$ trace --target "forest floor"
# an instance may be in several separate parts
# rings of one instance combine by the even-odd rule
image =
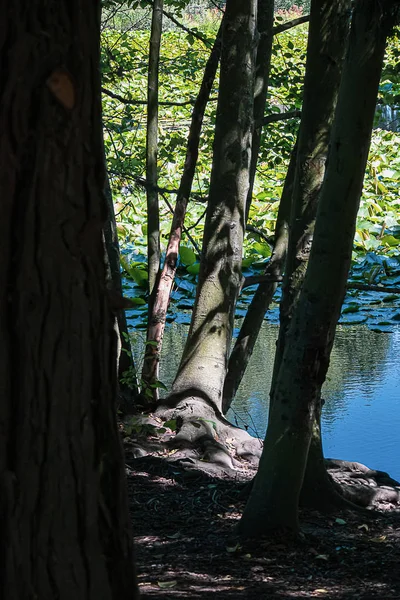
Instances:
[[[345,600],[400,599],[400,506],[381,505],[381,510],[361,513],[351,512],[324,515],[310,511],[301,511],[301,520],[304,537],[301,541],[288,544],[278,536],[254,547],[241,547],[231,541],[234,527],[244,509],[243,486],[253,477],[254,469],[244,469],[235,477],[224,476],[216,478],[198,470],[189,470],[155,455],[132,458],[127,448],[126,462],[128,486],[135,540],[139,583],[142,599],[208,599],[217,594],[221,600],[247,600],[314,598]]]

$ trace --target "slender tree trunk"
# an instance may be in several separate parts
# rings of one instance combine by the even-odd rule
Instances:
[[[263,275],[268,275],[276,281],[271,282],[261,283],[258,287],[248,308],[238,336],[229,359],[227,372],[224,383],[223,394],[223,411],[225,415],[231,405],[244,374],[253,351],[263,321],[277,287],[277,281],[281,276],[286,254],[288,242],[288,225],[290,212],[297,152],[297,143],[292,152],[278,213],[275,231],[274,246],[270,260]]]
[[[0,592],[2,600],[63,600],[134,599],[138,597],[133,565],[132,541],[126,495],[123,458],[115,417],[115,374],[116,348],[112,313],[107,302],[102,232],[107,213],[104,197],[104,154],[102,136],[99,67],[100,11],[97,3],[80,0],[1,1],[0,61],[1,65],[0,112],[0,197],[2,202],[0,268]]]
[[[351,10],[351,0],[312,0],[307,55],[301,125],[300,126],[297,162],[291,212],[288,254],[286,261],[280,309],[280,328],[275,359],[274,372],[278,373],[285,344],[285,338],[290,322],[291,315],[297,302],[304,279],[311,248],[319,195],[324,177],[329,144],[329,139],[336,106],[348,33]],[[272,397],[274,385],[272,381]]]
[[[261,124],[264,114],[268,88],[271,62],[273,35],[274,8],[275,0],[258,0],[257,7],[257,28],[259,39],[258,38],[256,60],[253,116],[255,124]],[[252,152],[251,156],[249,188],[246,203],[246,209],[245,222],[247,223],[250,208],[251,204],[262,133],[262,125],[258,125],[254,129],[252,139]]]
[[[249,184],[253,119],[255,31],[257,3],[253,0],[244,3],[240,0],[228,0],[226,8],[221,61],[221,74],[211,180],[203,243],[203,251],[195,305],[187,342],[169,401],[174,402],[186,396],[201,398],[221,412],[222,406],[222,393],[233,326],[234,309],[241,280],[241,267],[245,212],[245,207]]]
[[[255,313],[255,309],[261,311],[261,291],[249,309],[239,335],[229,359],[223,390],[223,412],[226,413],[230,406],[245,371],[266,310],[259,319],[259,312]],[[257,19],[257,26],[259,38],[257,49],[255,72],[256,71],[253,114],[255,123],[261,124],[264,113],[268,87],[272,51],[274,8],[274,0],[258,0]],[[262,126],[258,125],[253,131],[250,169],[249,188],[247,196],[245,222],[247,222],[251,204],[262,133]],[[285,258],[282,254],[284,230],[283,222],[280,220],[279,233],[277,228],[273,263],[270,264],[270,269],[264,274],[279,277],[277,265]],[[261,289],[276,289],[276,285],[264,284]],[[284,210],[284,205],[280,214],[283,216]],[[248,328],[249,324],[252,328],[252,334]]]
[[[319,195],[323,182],[331,129],[336,106],[349,27],[349,18],[351,11],[351,0],[343,0],[333,3],[329,0],[312,0],[301,125],[299,133],[299,146],[292,204],[291,222],[288,253],[286,262],[280,309],[280,327],[275,358],[270,407],[273,403],[275,378],[279,370],[291,317],[296,305],[305,276],[311,248]],[[313,439],[308,457],[307,476],[302,487],[310,487],[309,491],[303,490],[303,499],[311,498],[311,494],[319,487],[319,493],[315,495],[315,500],[325,504],[330,491],[333,498],[337,498],[336,488],[325,470],[322,449],[320,420],[321,406],[317,409],[318,421],[314,425],[312,431]]]
[[[161,37],[162,33],[163,0],[154,0],[153,5],[149,54],[148,79],[147,127],[146,147],[147,215],[148,266],[149,282],[149,291],[151,295],[160,266],[160,237],[159,214],[159,206],[157,186],[158,180],[157,158],[158,154],[158,124],[159,64]],[[149,313],[152,308],[149,304]]]
[[[143,385],[152,390],[152,402],[157,401],[157,389],[155,385],[158,379],[159,363],[170,295],[175,276],[183,225],[190,195],[197,162],[201,131],[205,112],[217,71],[221,53],[221,45],[223,21],[222,22],[205,69],[201,86],[193,109],[187,144],[186,158],[175,207],[164,265],[162,270],[157,278],[153,291],[153,298],[150,303],[151,309],[148,328],[147,341],[152,343],[147,347],[142,376]],[[143,401],[150,400],[150,395],[144,396]]]
[[[326,376],[337,320],[340,314],[350,264],[355,225],[367,159],[374,116],[376,100],[388,32],[398,10],[398,3],[392,2],[383,3],[378,0],[360,0],[354,9],[350,37],[331,140],[329,160],[320,199],[312,249],[304,283],[289,329],[282,362],[276,380],[273,403],[259,471],[239,526],[239,533],[245,537],[261,537],[274,528],[284,527],[294,531],[298,531],[298,502],[306,465],[313,425],[321,388]]]
[[[138,396],[138,388],[135,373],[136,373],[129,336],[125,311],[123,308],[115,308],[115,322],[114,327],[118,338],[117,361],[118,397],[118,408],[125,414],[132,414],[134,411],[134,401]],[[106,176],[105,195],[107,206],[107,213],[108,217],[104,227],[104,235],[107,265],[107,287],[109,291],[116,300],[116,304],[122,300],[123,292],[122,287],[120,265],[120,252],[119,245],[112,194],[108,176]],[[128,372],[132,375],[129,380],[132,382],[129,386],[121,382],[124,376]]]

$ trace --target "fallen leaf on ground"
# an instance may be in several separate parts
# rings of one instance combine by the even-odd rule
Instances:
[[[162,581],[157,582],[157,585],[162,589],[167,589],[175,587],[177,585],[177,581],[175,580],[171,581],[161,582]]]

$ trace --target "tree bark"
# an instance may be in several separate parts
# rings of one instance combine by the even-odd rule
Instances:
[[[246,199],[249,188],[250,165],[253,128],[253,112],[256,20],[257,4],[255,0],[244,3],[239,0],[228,0],[224,20],[220,83],[211,180],[203,243],[203,250],[196,299],[188,338],[169,401],[174,402],[185,397],[194,396],[217,408],[220,413],[222,406],[222,393],[233,327],[234,310],[241,281],[241,269]]]
[[[253,117],[256,125],[253,132],[252,141],[249,186],[246,203],[246,209],[245,222],[247,223],[251,204],[262,133],[262,120],[264,116],[265,107],[268,89],[272,50],[273,36],[274,8],[274,0],[258,0],[257,7],[257,22],[258,40],[256,58]]]
[[[104,234],[107,268],[107,287],[111,295],[111,299],[115,298],[115,320],[114,327],[118,338],[117,359],[116,370],[117,368],[118,394],[118,409],[126,415],[134,413],[134,403],[137,398],[139,393],[137,383],[136,373],[129,336],[125,311],[117,306],[118,302],[122,302],[123,292],[122,287],[120,265],[120,251],[115,216],[112,194],[108,176],[106,174],[105,194],[108,216],[104,228]],[[128,371],[133,375],[129,378],[132,383],[128,386],[122,382],[123,377]]]
[[[278,285],[277,281],[281,276],[286,255],[288,240],[288,227],[294,179],[297,151],[297,143],[292,152],[278,213],[275,231],[275,238],[274,245],[270,260],[263,274],[269,276],[276,281],[261,283],[258,287],[248,308],[235,344],[229,358],[228,367],[224,383],[223,394],[223,404],[222,408],[224,415],[228,411],[239,387],[252,354],[265,314],[268,309]]]
[[[163,0],[154,0],[153,5],[149,54],[148,77],[147,118],[146,153],[146,180],[149,185],[146,189],[147,199],[147,225],[148,259],[149,293],[152,292],[160,266],[160,233],[158,192],[157,188],[158,176],[157,160],[158,152],[158,119],[159,61],[162,30]],[[149,314],[152,309],[149,303]]]
[[[0,597],[6,600],[55,600],[109,600],[138,597],[133,565],[132,543],[125,487],[123,458],[115,417],[115,374],[116,348],[112,314],[107,301],[102,233],[107,214],[104,198],[104,154],[102,136],[99,67],[100,11],[97,3],[80,0],[14,1],[1,0],[0,54],[2,78],[0,93],[0,196],[2,202],[0,268]]]
[[[336,106],[349,27],[349,17],[351,13],[351,0],[343,0],[333,3],[329,0],[312,0],[302,114],[299,136],[299,145],[290,223],[289,243],[282,289],[282,298],[280,306],[280,326],[271,387],[270,407],[273,402],[275,378],[279,370],[285,346],[287,332],[303,283],[308,263],[312,242],[319,195],[324,177],[329,144],[329,139]],[[325,469],[322,448],[320,420],[321,407],[318,408],[318,421],[313,425],[312,433],[313,439],[308,457],[307,475],[303,484],[303,498],[310,497],[318,488],[319,492],[314,499],[325,505],[327,497],[337,498],[337,493],[331,480]]]
[[[151,309],[147,337],[147,341],[152,343],[147,345],[142,374],[142,384],[150,390],[151,394],[145,395],[142,400],[147,404],[157,403],[158,397],[156,384],[158,378],[160,357],[170,295],[175,276],[183,225],[190,195],[197,162],[201,131],[205,112],[218,68],[221,52],[221,44],[223,21],[222,21],[212,50],[206,65],[201,86],[193,108],[190,128],[188,137],[185,164],[177,196],[165,260],[162,271],[158,275],[153,291],[153,297],[150,303]]]
[[[282,356],[284,349],[286,332],[303,283],[311,248],[319,195],[324,177],[331,129],[334,117],[341,77],[344,56],[348,35],[351,10],[351,0],[313,0],[311,4],[311,13],[308,42],[302,113],[299,135],[299,142],[290,222],[289,243],[286,261],[280,309],[280,327],[274,369],[275,374],[279,371]],[[272,399],[274,383],[272,381],[271,392]]]
[[[377,95],[387,36],[398,12],[398,3],[392,2],[382,3],[378,0],[359,0],[354,9],[349,42],[332,133],[329,159],[319,204],[312,248],[308,268],[298,303],[292,318],[282,361],[276,382],[270,418],[258,474],[239,526],[239,533],[244,537],[260,538],[271,530],[281,527],[297,532],[298,528],[298,503],[310,444],[315,412],[327,370],[337,322],[342,304],[350,264],[355,225],[369,148]]]

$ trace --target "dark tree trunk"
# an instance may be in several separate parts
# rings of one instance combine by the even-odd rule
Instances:
[[[387,36],[398,9],[398,3],[388,2],[384,4],[378,0],[360,0],[355,7],[331,140],[329,160],[320,199],[311,254],[303,287],[288,331],[284,354],[276,381],[269,423],[259,470],[239,527],[241,536],[257,538],[266,535],[272,529],[283,527],[294,531],[298,530],[298,503],[304,476],[314,420],[320,396],[321,387],[325,379],[349,270],[356,219],[368,154],[376,101]]]
[[[111,301],[115,298],[115,321],[114,326],[118,340],[117,358],[118,398],[118,408],[124,415],[133,414],[135,401],[138,396],[138,390],[136,373],[129,336],[126,317],[124,308],[117,305],[123,302],[123,295],[120,266],[120,252],[111,187],[107,175],[105,187],[105,195],[107,207],[107,219],[104,228],[104,234],[107,270],[107,288]],[[129,386],[122,381],[129,372]]]
[[[153,6],[149,52],[148,77],[147,120],[146,153],[146,180],[148,184],[146,188],[147,200],[147,219],[148,229],[147,233],[148,251],[149,292],[152,292],[160,265],[160,233],[158,192],[157,188],[158,178],[157,158],[158,154],[158,114],[159,100],[158,96],[159,86],[159,59],[162,30],[163,0],[154,0]]]
[[[285,346],[286,335],[303,283],[309,259],[319,196],[324,177],[332,123],[334,118],[345,50],[348,36],[351,7],[351,0],[339,0],[334,3],[330,0],[312,0],[301,124],[299,134],[299,142],[295,180],[293,193],[288,252],[287,256],[280,309],[280,327],[274,366],[274,373],[271,389],[271,407],[274,396],[274,381],[279,369]],[[319,488],[319,493],[315,495],[315,501],[325,504],[330,492],[333,498],[338,496],[324,467],[320,434],[320,419],[313,425],[313,440],[308,458],[309,465],[303,487],[308,487],[309,491],[304,490],[303,499],[312,495]]]
[[[278,373],[285,344],[286,332],[303,283],[311,248],[319,195],[324,178],[331,128],[335,112],[344,56],[348,35],[351,10],[351,0],[312,0],[303,101],[294,187],[292,199],[288,252],[286,261],[280,309],[280,327],[274,368],[274,372]],[[273,398],[274,381],[272,382],[271,397]]]
[[[224,383],[223,394],[223,411],[225,415],[231,405],[244,374],[253,351],[265,314],[269,307],[278,284],[277,282],[281,276],[286,255],[288,240],[288,226],[290,211],[297,152],[297,143],[292,152],[284,187],[280,203],[275,230],[274,248],[264,274],[271,277],[274,281],[262,283],[258,287],[248,308],[238,336],[229,359],[227,372]]]
[[[104,198],[104,159],[102,139],[99,64],[100,9],[97,3],[80,0],[8,1],[2,0],[0,43],[1,84],[0,97],[0,197],[2,202],[0,269],[0,597],[5,600],[72,600],[137,598],[122,452],[115,417],[115,377],[116,349],[112,314],[107,301],[102,233],[107,214]]]
[[[253,131],[252,142],[252,149],[249,182],[249,188],[247,196],[246,205],[245,222],[247,223],[250,208],[251,204],[260,147],[261,142],[262,128],[261,122],[264,114],[269,82],[273,37],[274,5],[274,0],[258,0],[257,7],[257,29],[259,38],[257,46],[255,73],[254,100],[253,115],[255,125],[257,124]]]

